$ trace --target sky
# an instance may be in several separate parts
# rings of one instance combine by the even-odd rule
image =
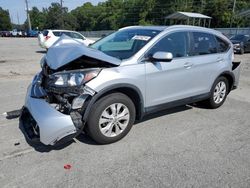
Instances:
[[[26,10],[25,0],[0,0],[0,7],[1,7],[6,10],[8,9],[10,13],[12,23],[14,23],[18,24],[18,16],[19,18],[19,23],[22,24],[26,19],[26,14],[25,10]],[[63,6],[68,7],[70,11],[71,10],[74,9],[77,7],[82,5],[87,2],[90,2],[95,5],[99,3],[97,2],[102,2],[106,0],[63,0]],[[28,0],[29,8],[29,9],[35,6],[41,10],[44,6],[45,8],[50,6],[52,2],[56,2],[60,3],[60,0]]]

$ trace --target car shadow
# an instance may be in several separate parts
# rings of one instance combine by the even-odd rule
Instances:
[[[155,113],[149,114],[151,115],[146,115],[143,119],[135,121],[134,126],[139,124],[140,123],[153,119],[163,116],[168,115],[175,113],[192,109],[192,106],[186,105],[185,106],[181,106],[165,110],[160,111]],[[96,142],[91,139],[88,135],[83,133],[84,134],[80,134],[76,139],[80,142],[85,143],[83,144],[94,145],[99,145]]]
[[[163,116],[172,114],[188,110],[192,109],[192,106],[188,105],[182,105],[184,106],[180,106],[168,109],[163,110],[150,114],[147,115],[143,117],[143,119],[139,120],[138,119],[135,123],[135,125],[149,120],[157,118]]]
[[[199,103],[194,103],[190,104],[191,107],[203,109],[212,109],[208,107],[205,102],[197,102]]]
[[[45,50],[39,50],[35,52],[38,53],[46,54],[47,51]]]
[[[63,143],[62,144],[53,146],[45,145],[38,141],[33,141],[28,138],[21,122],[20,120],[19,123],[19,128],[23,134],[25,139],[27,143],[37,151],[42,153],[47,152],[49,152],[53,150],[61,150],[67,147],[76,141],[74,140],[73,140]]]
[[[43,144],[39,142],[35,142],[31,141],[25,136],[26,141],[27,143],[37,151],[42,153],[47,152],[49,152],[55,150],[61,150],[69,146],[74,143],[76,143],[75,139],[80,142],[85,144],[92,145],[98,145],[95,141],[90,138],[87,134],[83,133],[77,136],[77,137],[70,141],[59,145],[53,146],[48,146]],[[164,110],[154,113],[147,115],[142,119],[141,120],[137,120],[134,125],[138,125],[139,124],[159,117],[176,113],[192,109],[193,107],[197,107],[196,103],[191,105],[186,105],[173,108]],[[23,133],[25,135],[22,125],[21,125],[19,121],[19,128]]]

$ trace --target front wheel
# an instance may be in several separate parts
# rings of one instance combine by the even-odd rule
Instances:
[[[207,106],[210,108],[217,108],[221,106],[224,102],[225,101],[229,90],[229,86],[228,81],[226,78],[221,76],[222,77],[217,78],[212,87],[210,97],[209,99],[205,101]]]
[[[87,122],[87,131],[91,138],[100,144],[107,144],[115,142],[127,135],[131,128],[134,122],[135,118],[135,107],[131,99],[127,96],[121,93],[114,93],[106,96],[97,101],[93,106],[90,112],[90,116]]]

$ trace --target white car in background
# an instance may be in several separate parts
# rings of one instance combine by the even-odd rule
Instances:
[[[39,44],[42,48],[46,48],[47,49],[51,47],[60,37],[64,34],[82,43],[87,46],[95,42],[95,41],[88,39],[78,32],[74,31],[66,30],[44,30],[43,32],[38,35],[38,38]]]

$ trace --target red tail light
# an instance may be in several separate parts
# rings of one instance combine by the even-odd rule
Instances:
[[[47,40],[52,37],[50,36],[45,36],[45,40]]]

